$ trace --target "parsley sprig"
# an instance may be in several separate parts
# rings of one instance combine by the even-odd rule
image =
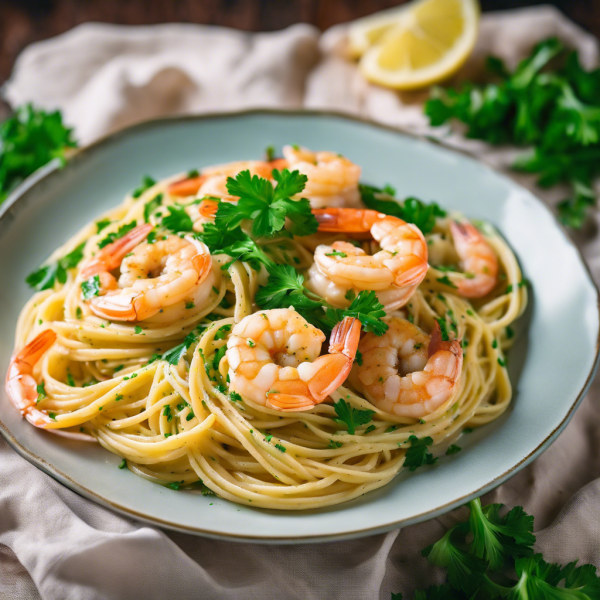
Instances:
[[[76,267],[83,258],[83,252],[86,242],[83,242],[72,251],[54,263],[43,266],[31,273],[26,278],[26,282],[29,286],[39,290],[51,289],[57,280],[61,284],[65,284],[67,277],[67,271]]]
[[[600,580],[593,565],[576,566],[576,561],[565,566],[547,563],[540,554],[534,554],[532,547],[536,539],[533,533],[533,518],[518,505],[501,517],[502,504],[493,504],[482,507],[480,499],[469,502],[470,515],[468,520],[451,527],[440,540],[423,550],[422,554],[433,564],[447,570],[447,583],[415,592],[414,600],[458,600],[504,598],[511,600],[526,600],[539,599],[566,600],[571,599],[592,600],[600,597]],[[392,594],[392,600],[402,600],[402,594]],[[518,579],[511,579],[514,573]]]
[[[388,325],[380,319],[385,316],[385,312],[375,293],[371,291],[360,291],[347,309],[334,308],[321,297],[304,286],[304,276],[297,272],[291,265],[278,265],[271,262],[267,267],[269,278],[267,285],[260,288],[256,295],[255,300],[259,308],[267,309],[294,307],[305,319],[316,327],[327,332],[332,330],[335,325],[346,317],[355,317],[362,323],[364,331],[382,335],[387,331]]]
[[[237,204],[223,202],[219,203],[215,223],[220,230],[230,230],[236,228],[245,220],[252,220],[251,234],[255,239],[269,237],[283,233],[287,217],[290,221],[289,230],[290,235],[303,236],[315,233],[318,228],[318,223],[311,211],[310,202],[306,199],[295,200],[291,198],[303,191],[307,181],[306,175],[284,169],[282,171],[274,170],[273,177],[277,183],[275,187],[270,180],[255,175],[251,177],[250,170],[241,171],[235,178],[229,177],[227,181],[227,189],[230,194],[240,198]]]
[[[64,126],[60,111],[51,112],[35,109],[30,103],[17,109],[14,115],[0,125],[0,203],[7,197],[9,193],[27,177],[38,169],[54,159],[65,160],[68,149],[76,147],[77,143],[73,136],[73,130]]]
[[[443,217],[447,214],[437,203],[433,202],[428,204],[414,197],[408,197],[404,201],[400,201],[395,198],[395,190],[387,186],[383,189],[368,185],[362,184],[359,187],[363,203],[369,208],[382,213],[398,217],[407,222],[415,224],[424,234],[429,233],[435,225],[437,217]]]
[[[460,89],[439,90],[425,105],[425,111],[434,127],[455,119],[467,125],[467,136],[494,144],[507,142],[532,146],[531,150],[517,159],[513,166],[517,170],[539,174],[538,184],[546,188],[561,182],[570,183],[574,194],[558,205],[559,218],[567,225],[576,228],[583,226],[590,208],[596,203],[592,182],[600,173],[600,69],[586,71],[581,66],[576,52],[567,53],[561,42],[554,37],[538,43],[528,58],[522,61],[511,74],[500,60],[491,56],[488,60],[488,70],[498,78],[498,82],[485,85],[467,84]],[[552,62],[560,64],[559,68],[548,68]]]

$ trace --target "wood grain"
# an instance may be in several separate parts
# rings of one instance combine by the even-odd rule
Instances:
[[[0,82],[4,81],[9,75],[17,55],[28,44],[60,34],[83,22],[96,21],[130,25],[175,22],[209,24],[230,27],[251,31],[266,31],[280,29],[298,22],[310,23],[323,30],[335,24],[350,20],[402,3],[404,0],[0,0]],[[600,38],[600,0],[557,0],[552,2],[569,17]],[[495,10],[542,3],[538,1],[516,0],[481,0],[483,10]]]

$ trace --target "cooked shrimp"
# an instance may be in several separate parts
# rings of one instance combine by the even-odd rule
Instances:
[[[358,346],[362,356],[362,365],[355,364],[350,381],[378,408],[395,416],[420,418],[431,413],[454,396],[459,387],[463,358],[460,341],[442,341],[441,332],[437,322],[430,337],[408,321],[400,318],[393,318],[388,321],[389,329],[383,336],[378,337],[371,333],[365,335]]]
[[[169,193],[176,196],[213,195],[220,197],[227,195],[226,184],[227,177],[233,177],[244,170],[249,170],[251,174],[266,178],[271,179],[273,170],[287,167],[287,162],[279,159],[271,161],[239,161],[204,168],[201,174],[174,182],[168,188]]]
[[[381,245],[381,251],[371,256],[348,242],[334,242],[332,246],[321,245],[316,248],[315,261],[309,271],[308,285],[334,306],[347,306],[354,295],[361,290],[373,290],[389,312],[404,305],[427,274],[427,245],[422,233],[415,225],[407,223],[398,218],[379,213],[373,210],[329,208],[313,211],[319,223],[319,231],[352,233],[367,232]]]
[[[171,234],[165,239],[149,244],[138,244],[124,257],[122,246],[105,246],[102,263],[106,270],[102,272],[100,295],[89,299],[89,307],[96,315],[110,320],[123,321],[138,321],[154,318],[154,322],[171,322],[184,317],[187,306],[200,307],[205,303],[212,289],[214,278],[210,253],[205,245],[191,237],[181,238]],[[118,267],[120,259],[120,274],[118,281],[109,271]],[[82,272],[88,277],[90,272],[87,266]]]
[[[497,282],[498,274],[498,259],[494,251],[476,227],[470,223],[451,221],[450,226],[455,248],[461,262],[462,273],[449,272],[445,274],[457,288],[457,293],[468,298],[478,298],[486,295],[493,290]]]
[[[11,358],[6,379],[6,392],[12,403],[28,421],[37,427],[46,428],[52,421],[47,414],[36,408],[36,403],[38,396],[37,383],[33,375],[33,369],[46,351],[55,343],[57,336],[53,330],[47,329],[41,333]]]
[[[346,207],[357,206],[360,201],[360,195],[358,187],[361,171],[360,167],[341,155],[331,152],[313,152],[307,149],[290,146],[284,146],[283,154],[288,163],[289,170],[297,170],[307,176],[308,180],[301,196],[309,199],[311,204],[314,208],[329,207]]]
[[[234,327],[227,345],[226,355],[229,366],[230,389],[236,391],[252,401],[269,408],[284,411],[300,411],[309,409],[322,402],[344,382],[350,372],[360,337],[360,322],[356,319],[347,317],[335,327],[331,335],[328,354],[320,356],[321,346],[326,336],[292,309],[272,309],[249,315]]]

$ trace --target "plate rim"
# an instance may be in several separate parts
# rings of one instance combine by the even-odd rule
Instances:
[[[390,531],[434,518],[486,493],[500,485],[533,461],[549,447],[568,424],[588,391],[598,369],[600,358],[600,290],[581,251],[552,211],[537,195],[464,149],[453,147],[439,139],[409,131],[401,127],[389,125],[340,111],[295,109],[254,108],[245,110],[208,112],[200,114],[174,115],[146,120],[105,135],[73,151],[65,166],[57,158],[36,171],[11,192],[0,208],[0,221],[6,219],[13,210],[18,210],[17,203],[41,182],[51,177],[64,168],[68,168],[74,158],[83,159],[97,149],[144,130],[168,124],[223,119],[234,119],[257,115],[262,116],[334,118],[362,124],[396,134],[442,147],[447,151],[465,156],[496,175],[508,179],[514,185],[527,191],[550,215],[554,225],[560,232],[567,244],[574,249],[584,269],[585,274],[595,293],[599,322],[593,363],[587,377],[562,421],[532,450],[516,464],[480,488],[434,509],[428,510],[408,518],[396,520],[379,526],[347,530],[341,533],[324,535],[268,535],[220,533],[193,526],[185,526],[168,520],[150,516],[114,502],[87,488],[53,465],[18,442],[9,429],[0,418],[0,432],[11,448],[33,465],[63,485],[82,496],[127,517],[152,525],[175,531],[226,541],[272,544],[292,544],[326,542],[353,539]]]

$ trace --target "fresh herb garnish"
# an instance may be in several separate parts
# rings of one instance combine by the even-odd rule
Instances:
[[[257,293],[255,299],[258,306],[264,309],[285,308],[293,306],[305,319],[316,327],[325,331],[331,331],[335,325],[346,316],[358,318],[361,322],[365,331],[383,335],[389,326],[380,319],[386,314],[373,291],[361,291],[347,309],[336,309],[332,307],[321,297],[303,286],[304,276],[299,273],[290,265],[276,265],[272,263],[266,267],[270,275],[267,285],[260,288]]]
[[[99,275],[96,275],[81,283],[81,287],[83,299],[87,301],[94,297],[99,295],[100,289],[100,280]]]
[[[162,360],[166,360],[170,364],[176,366],[185,354],[192,344],[196,341],[197,337],[194,332],[187,335],[182,343],[165,352],[162,356]]]
[[[141,183],[131,194],[133,198],[138,198],[147,190],[156,184],[156,182],[151,176],[145,175],[142,179]]]
[[[163,227],[176,233],[183,232],[189,232],[193,231],[193,221],[183,206],[173,205],[167,207],[169,214],[162,217],[162,225]]]
[[[416,436],[412,435],[407,439],[411,444],[406,453],[403,465],[411,471],[413,471],[422,466],[435,463],[438,460],[428,451],[428,447],[433,444],[433,439],[429,436],[419,438]]]
[[[54,263],[45,265],[28,275],[25,282],[31,287],[41,290],[51,289],[57,280],[61,284],[66,283],[67,277],[67,271],[76,267],[83,257],[83,252],[86,242],[83,242],[72,251]]]
[[[51,112],[35,109],[30,103],[17,109],[14,115],[9,118],[0,125],[0,203],[27,177],[46,164],[54,159],[58,159],[64,163],[68,149],[78,146],[72,135],[73,130],[64,126],[60,111]]]
[[[369,208],[390,215],[395,216],[407,222],[415,224],[424,234],[429,233],[435,225],[437,217],[443,217],[447,213],[434,202],[428,204],[414,197],[409,197],[402,201],[397,200],[394,196],[395,190],[389,187],[382,189],[372,186],[361,184],[359,187],[363,203]]]
[[[567,53],[562,43],[557,38],[550,38],[537,44],[529,57],[523,60],[511,74],[498,58],[488,58],[488,70],[499,78],[499,82],[482,86],[467,84],[460,89],[438,90],[437,94],[425,104],[425,112],[429,117],[432,125],[437,126],[454,119],[461,121],[467,126],[467,136],[494,144],[507,142],[533,146],[530,151],[517,158],[513,165],[513,169],[539,174],[538,184],[546,188],[561,182],[570,183],[573,195],[558,205],[559,217],[564,224],[576,228],[583,226],[590,208],[596,204],[596,195],[593,190],[593,181],[600,173],[600,69],[589,72],[582,68],[576,52]],[[563,63],[558,69],[546,69],[551,61]]]
[[[349,403],[343,399],[341,399],[333,404],[335,411],[338,417],[333,420],[340,425],[345,425],[349,434],[353,436],[356,432],[356,427],[369,423],[375,414],[375,411],[369,410],[356,409]]]
[[[144,222],[148,223],[151,215],[155,212],[162,203],[163,198],[163,194],[159,193],[152,199],[144,205],[144,212],[143,210],[144,218]]]
[[[220,202],[215,220],[217,226],[226,225],[228,229],[235,228],[245,219],[252,220],[252,234],[254,238],[270,237],[282,231],[287,216],[290,220],[290,234],[300,236],[315,233],[318,228],[318,223],[311,211],[310,202],[306,199],[294,200],[290,197],[298,194],[304,189],[307,179],[306,175],[285,169],[281,171],[273,170],[273,177],[277,184],[276,186],[269,180],[256,176],[251,176],[248,170],[240,172],[235,178],[228,178],[227,189],[230,195],[241,197],[237,204]]]

